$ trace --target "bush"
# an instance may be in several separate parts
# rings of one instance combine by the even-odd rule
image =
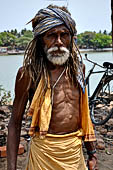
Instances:
[[[11,92],[10,91],[6,91],[2,86],[1,84],[0,86],[0,106],[5,105],[6,105],[10,104],[12,99],[11,98]]]

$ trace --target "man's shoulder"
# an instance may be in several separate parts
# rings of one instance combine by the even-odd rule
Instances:
[[[17,93],[24,94],[29,91],[32,87],[32,80],[28,71],[28,69],[27,71],[24,67],[20,67],[18,70],[16,78],[15,88],[15,92],[16,96],[20,96],[21,95],[17,95],[19,94]]]
[[[26,70],[23,66],[19,68],[17,74],[17,78],[25,78],[30,79],[30,76],[28,70]]]
[[[24,86],[28,85],[28,83],[31,87],[32,78],[30,76],[29,71],[24,68],[25,67],[20,67],[18,70],[16,78],[16,83],[20,84]]]

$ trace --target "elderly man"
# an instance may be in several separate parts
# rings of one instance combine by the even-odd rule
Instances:
[[[87,149],[88,156],[88,160],[87,164],[90,170],[97,170],[97,162],[95,146],[94,144],[95,138],[93,127],[90,118],[89,114],[87,93],[84,82],[84,66],[78,49],[75,42],[76,30],[74,21],[64,7],[49,6],[49,8],[41,9],[32,20],[32,24],[34,33],[34,37],[26,49],[23,67],[19,69],[16,80],[14,105],[13,106],[13,111],[9,125],[8,142],[7,152],[8,154],[8,170],[16,170],[17,153],[19,142],[22,118],[25,110],[26,105],[28,100],[32,101],[29,110],[29,116],[33,116],[29,133],[31,136],[30,148],[26,170],[72,170],[87,170],[84,160],[82,150],[82,139]]]

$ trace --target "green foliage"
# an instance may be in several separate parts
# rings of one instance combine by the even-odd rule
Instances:
[[[16,40],[16,44],[19,49],[23,49],[24,50],[28,44],[32,39],[32,38],[26,36],[22,36],[17,39]]]
[[[78,41],[77,43],[80,48],[91,48],[95,49],[102,48],[107,48],[111,47],[112,42],[112,38],[111,35],[107,34],[107,32],[105,29],[103,33],[102,34],[100,30],[99,33],[86,31],[87,32],[82,33],[77,36],[78,37]]]
[[[17,30],[16,28],[15,30],[11,30],[11,34],[15,35],[16,37],[18,35]]]
[[[1,84],[0,86],[0,107],[2,105],[6,105],[10,104],[12,99],[11,98],[11,92],[10,91],[6,91],[2,86]]]
[[[15,44],[16,36],[15,36],[9,32],[1,32],[0,35],[0,40],[2,45],[5,46],[10,46],[8,45],[14,46]]]
[[[25,37],[29,37],[31,40],[33,37],[33,35],[31,31],[30,30],[26,30],[26,32],[24,32],[23,36]]]
[[[110,46],[112,42],[111,36],[105,34],[97,33],[93,39],[91,40],[93,45],[93,48],[105,48],[110,47]]]
[[[0,46],[3,46],[3,43],[1,39],[0,40]]]
[[[25,35],[23,34],[27,31],[26,28],[21,30],[21,35]]]
[[[103,34],[107,35],[107,31],[105,30],[104,29]]]
[[[27,45],[32,39],[33,38],[32,31],[24,29],[20,32],[22,33],[19,32],[19,34],[15,28],[14,30],[8,31],[9,30],[0,33],[0,46],[8,47],[10,49],[16,49],[14,48],[19,49],[23,49],[24,51]]]
[[[94,37],[95,36],[95,32],[85,31],[87,32],[82,33],[77,36],[78,38],[78,45],[84,48],[92,48],[93,46],[92,41],[91,41]]]

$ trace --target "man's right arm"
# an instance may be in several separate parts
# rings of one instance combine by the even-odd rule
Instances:
[[[15,88],[15,97],[13,105],[13,109],[10,121],[8,126],[8,130],[7,147],[7,170],[16,170],[16,166],[17,158],[18,148],[20,140],[21,125],[23,116],[26,106],[28,99],[28,86],[30,82],[30,78],[24,73],[22,77],[22,67],[18,72],[17,74]]]

